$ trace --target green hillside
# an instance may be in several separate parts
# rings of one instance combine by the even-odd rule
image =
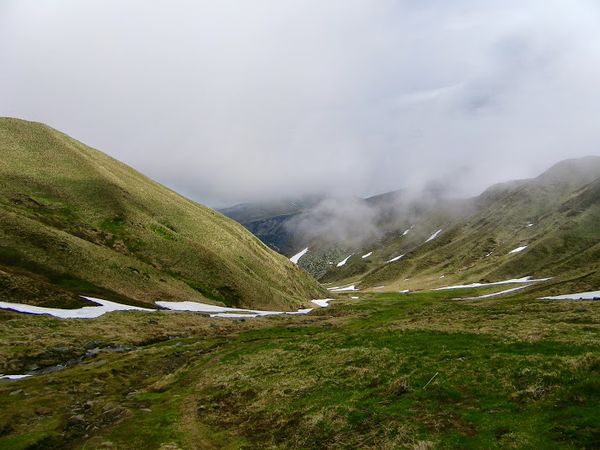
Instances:
[[[416,289],[446,285],[451,283],[494,280],[531,275],[538,277],[553,277],[555,282],[568,282],[562,287],[578,289],[596,288],[600,282],[600,157],[588,157],[583,159],[563,161],[535,179],[504,183],[493,187],[471,201],[474,206],[473,213],[451,217],[452,206],[448,205],[422,217],[408,235],[389,236],[387,240],[377,244],[368,264],[353,256],[342,269],[333,268],[324,278],[328,281],[347,280],[360,281],[361,287],[384,285],[388,289]],[[426,236],[441,228],[443,232],[434,240],[426,243]],[[390,257],[405,254],[398,262],[387,263]],[[527,246],[523,251],[511,253],[514,249]]]
[[[44,125],[3,117],[0,121],[0,288],[0,297],[5,300],[57,306],[78,304],[77,294],[90,294],[137,303],[150,303],[158,299],[199,300],[248,307],[293,309],[322,294],[318,284],[284,257],[270,250],[241,226],[216,212],[184,198],[114,159]]]

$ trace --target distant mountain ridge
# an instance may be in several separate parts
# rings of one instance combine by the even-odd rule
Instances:
[[[310,250],[298,261],[300,265],[324,282],[359,283],[364,288],[383,286],[390,289],[433,287],[455,280],[499,279],[503,277],[532,275],[553,277],[559,280],[570,280],[580,288],[596,288],[600,282],[600,157],[590,156],[559,162],[536,178],[506,182],[492,186],[477,197],[461,200],[451,200],[440,198],[411,198],[400,191],[363,200],[373,211],[372,220],[380,230],[379,234],[356,245],[350,245],[342,239],[338,242],[313,240],[296,243],[294,252],[306,247]],[[338,268],[337,264],[350,255],[347,262]],[[440,230],[433,240],[426,241]],[[361,256],[373,252],[367,259]],[[520,252],[509,253],[522,247]]]

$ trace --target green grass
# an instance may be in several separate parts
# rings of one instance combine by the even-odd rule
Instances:
[[[434,205],[417,204],[424,212],[415,216],[405,212],[394,220],[380,224],[381,229],[392,230],[380,239],[364,243],[358,248],[349,248],[341,242],[335,244],[324,242],[312,245],[310,251],[299,263],[324,282],[356,284],[365,289],[385,284],[387,290],[428,289],[450,284],[462,284],[481,281],[497,281],[530,275],[538,278],[553,277],[556,284],[548,283],[548,294],[595,290],[600,284],[600,209],[597,202],[600,191],[600,157],[590,157],[561,162],[539,177],[493,187],[476,198],[460,201],[442,201]],[[354,254],[342,268],[327,263],[337,262],[349,254]],[[424,242],[437,229],[444,230],[434,241]],[[527,250],[517,254],[509,254],[511,250],[527,245]],[[400,254],[406,255],[400,260],[390,264],[386,261]],[[360,255],[373,251],[373,255],[363,260]],[[414,226],[406,236],[402,233],[409,225]],[[560,286],[563,292],[555,290]]]
[[[218,213],[181,196],[106,155],[44,125],[15,119],[0,118],[0,289],[4,300],[22,301],[31,296],[39,305],[64,306],[66,297],[89,293],[116,293],[110,299],[127,299],[131,302],[151,303],[159,299],[219,301],[226,304],[269,309],[294,309],[323,294],[322,289],[313,279],[282,256],[270,250],[241,226]]]
[[[30,361],[28,344],[43,353],[44,346],[68,346],[100,336],[107,342],[129,343],[138,347],[131,352],[102,354],[86,363],[60,372],[11,383],[0,383],[0,423],[7,424],[0,436],[0,448],[26,448],[37,437],[60,436],[62,448],[364,448],[475,448],[551,448],[564,449],[597,448],[600,441],[600,302],[538,301],[522,293],[510,298],[454,302],[442,291],[432,294],[360,294],[361,300],[341,300],[306,317],[273,317],[254,321],[218,321],[191,314],[154,314],[155,325],[145,325],[147,314],[114,314],[95,321],[62,321],[4,313],[5,337],[0,343],[0,354],[9,352],[11,368],[19,369],[19,361]],[[81,415],[82,429],[67,427],[74,415]],[[87,424],[96,424],[96,431],[84,431]],[[23,334],[35,326],[36,334]],[[15,341],[25,344],[15,350]],[[7,395],[21,388],[23,393]]]

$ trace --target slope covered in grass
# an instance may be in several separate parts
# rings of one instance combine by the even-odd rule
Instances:
[[[146,303],[161,299],[201,300],[245,307],[294,309],[321,294],[321,288],[311,278],[280,255],[270,250],[241,226],[218,213],[183,197],[108,156],[42,124],[3,117],[0,122],[0,295],[3,299],[57,305],[76,305],[76,294],[86,294],[138,303]]]
[[[540,301],[524,291],[510,298],[456,301],[449,297],[472,295],[474,290],[411,294],[361,294],[360,301],[342,300],[307,317],[276,317],[243,322],[217,321],[188,314],[154,313],[150,325],[147,313],[134,312],[102,317],[94,321],[64,321],[0,311],[5,331],[0,338],[0,369],[22,374],[29,366],[55,364],[85,354],[85,347],[104,350],[67,369],[16,381],[0,381],[0,447],[8,449],[40,448],[139,449],[273,448],[450,449],[589,449],[598,448],[600,436],[600,357],[597,350],[600,339],[600,301]]]
[[[406,278],[427,286],[448,284],[449,280],[460,281],[499,280],[521,276],[552,277],[561,281],[569,281],[577,288],[594,288],[600,281],[600,199],[598,195],[600,183],[600,157],[590,157],[577,160],[563,161],[535,179],[507,183],[493,187],[474,200],[478,207],[474,213],[460,220],[447,222],[442,233],[434,240],[412,248],[403,247],[402,239],[390,242],[387,246],[408,253],[399,263],[380,265],[364,276],[363,284],[373,286],[379,284],[406,285]]]

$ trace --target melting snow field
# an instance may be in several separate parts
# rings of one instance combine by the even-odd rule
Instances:
[[[330,302],[335,299],[327,298],[329,299],[320,299],[312,300],[312,303],[318,306],[323,307],[328,307]]]
[[[518,247],[510,251],[509,254],[513,254],[521,252],[526,249],[527,249],[528,246],[526,245],[524,246]]]
[[[409,233],[412,228],[412,227],[410,228],[405,230],[402,235],[405,236]]]
[[[23,374],[21,375],[0,375],[0,379],[17,380],[25,378],[31,377],[31,375]]]
[[[298,263],[301,257],[305,255],[308,251],[308,248],[305,248],[305,249],[295,255],[290,258],[290,261],[295,264],[299,264]]]
[[[0,302],[0,308],[13,310],[19,312],[31,314],[45,314],[64,319],[90,319],[99,317],[109,312],[134,310],[138,311],[155,312],[155,309],[151,309],[132,306],[95,298],[82,296],[85,299],[100,306],[81,307],[76,309],[66,309],[42,307],[18,303]]]
[[[489,286],[501,285],[505,284],[524,283],[530,283],[541,282],[550,280],[550,278],[536,279],[532,279],[530,276],[525,277],[489,283],[474,283],[463,285],[458,285],[442,287],[434,289],[435,291],[440,290],[458,289],[467,288],[475,288]]]
[[[349,259],[352,255],[350,255],[343,260],[338,263],[337,262],[337,267],[340,267],[344,266]]]
[[[190,301],[175,302],[169,301],[157,301],[156,304],[161,307],[175,311],[184,311],[205,313],[214,318],[251,318],[278,315],[300,315],[307,314],[313,310],[311,308],[305,309],[300,309],[295,312],[269,311],[245,309],[226,307]]]
[[[351,286],[342,287],[328,288],[329,291],[334,292],[344,292],[353,291],[357,291],[360,289],[357,289],[355,285],[349,285]]]
[[[431,241],[437,238],[438,236],[442,231],[442,229],[439,229],[430,236],[425,242],[426,243]]]
[[[600,299],[600,291],[588,291],[590,292],[585,292],[570,294],[556,296],[542,297],[542,299],[557,300],[589,300]]]
[[[87,300],[100,305],[75,309],[65,309],[41,307],[17,303],[0,302],[0,309],[8,309],[27,314],[45,314],[64,319],[91,319],[99,317],[106,313],[116,311],[127,311],[131,310],[149,312],[156,312],[156,309],[142,308],[90,297],[81,297]],[[156,301],[156,305],[174,311],[184,311],[206,313],[215,318],[251,318],[278,315],[303,315],[311,312],[312,308],[300,309],[294,312],[252,310],[248,309],[232,308],[189,301],[176,302],[162,301]],[[15,375],[2,375],[1,377],[13,379],[25,376]]]
[[[504,295],[513,292],[521,290],[526,288],[530,286],[528,285],[524,285],[526,286],[521,286],[494,293],[487,294],[475,297],[470,297],[460,298],[457,300],[473,300],[480,299],[491,298]]]
[[[387,263],[389,263],[397,261],[400,259],[404,256],[406,255],[403,254],[395,257],[394,257],[387,261]]]
[[[367,258],[373,254],[372,250],[371,252],[370,252],[366,254],[361,257],[363,259]]]

